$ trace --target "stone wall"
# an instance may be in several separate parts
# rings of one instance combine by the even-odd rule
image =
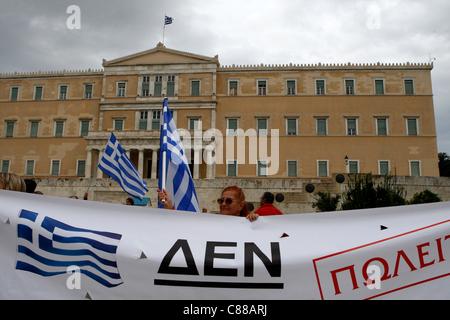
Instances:
[[[246,200],[254,205],[255,209],[259,207],[259,200],[264,191],[270,191],[276,195],[280,193],[285,197],[283,202],[275,202],[275,206],[286,214],[315,212],[310,203],[316,202],[313,197],[317,191],[330,191],[333,195],[345,190],[348,180],[348,175],[344,173],[345,181],[339,184],[336,180],[337,173],[331,179],[250,179],[230,179],[194,180],[201,209],[206,207],[208,212],[217,213],[219,208],[215,200],[220,197],[221,191],[225,186],[236,185],[242,188],[246,195]],[[75,195],[82,199],[84,194],[89,187],[90,179],[61,178],[35,178],[38,185],[37,190],[41,191],[46,195],[61,197],[68,197]],[[433,177],[419,177],[399,176],[397,181],[399,185],[404,186],[409,200],[417,192],[427,189],[438,194],[445,201],[450,201],[450,178],[444,177],[439,178]],[[111,203],[124,204],[127,197],[129,197],[113,179],[107,178],[93,180],[89,193],[89,200]],[[151,207],[157,207],[157,180],[151,179],[146,179],[149,191],[146,197],[150,198]],[[314,186],[314,193],[309,193],[306,188],[309,184]],[[374,176],[375,182],[383,181],[383,176]]]

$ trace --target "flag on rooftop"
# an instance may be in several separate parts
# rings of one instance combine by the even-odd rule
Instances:
[[[99,163],[98,167],[106,174],[118,182],[126,193],[137,198],[142,199],[143,197],[148,191],[146,184],[143,180],[138,171],[134,166],[112,132],[104,153]]]
[[[173,19],[172,17],[168,17],[166,14],[165,19],[165,25],[168,25],[173,23]]]
[[[163,178],[165,182],[165,189],[169,194],[176,210],[200,212],[198,201],[193,181],[181,139],[167,104],[169,99],[165,98],[164,101],[163,113],[164,119],[161,131],[160,152],[160,159],[164,159],[163,153],[166,151],[165,176],[163,174],[164,161],[160,161],[159,189],[162,190],[163,186]]]

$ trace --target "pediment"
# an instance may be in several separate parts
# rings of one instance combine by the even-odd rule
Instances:
[[[173,64],[211,63],[218,64],[218,56],[213,57],[208,57],[190,53],[169,49],[159,43],[155,48],[109,61],[103,60],[103,67],[127,66],[140,65],[150,65]]]

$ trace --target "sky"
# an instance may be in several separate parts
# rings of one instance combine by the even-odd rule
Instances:
[[[450,109],[446,97],[450,83],[450,23],[450,0],[387,0],[374,1],[352,0],[317,0],[313,1],[295,0],[283,1],[261,0],[37,0],[0,0],[0,73],[69,70],[102,69],[102,59],[110,60],[153,48],[163,40],[164,15],[172,17],[174,22],[165,28],[164,45],[169,48],[212,57],[218,54],[221,65],[272,64],[351,63],[427,63],[433,58],[434,68],[432,73],[435,112],[438,140],[438,151],[450,153]],[[74,11],[67,12],[70,5],[79,6],[79,29],[68,28],[68,22],[73,25]]]

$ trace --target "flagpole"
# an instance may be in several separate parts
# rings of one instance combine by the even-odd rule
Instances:
[[[164,136],[162,145],[163,149],[162,160],[162,175],[161,179],[162,179],[161,183],[162,191],[164,192],[166,185],[166,151],[164,147]],[[163,135],[165,131],[164,130],[165,123],[164,114],[164,103],[163,105],[163,129],[161,133],[161,135]],[[160,203],[165,204],[165,199],[162,199]]]
[[[163,45],[164,47],[165,36],[165,32],[166,18],[166,12],[165,15],[164,21],[163,34]]]

